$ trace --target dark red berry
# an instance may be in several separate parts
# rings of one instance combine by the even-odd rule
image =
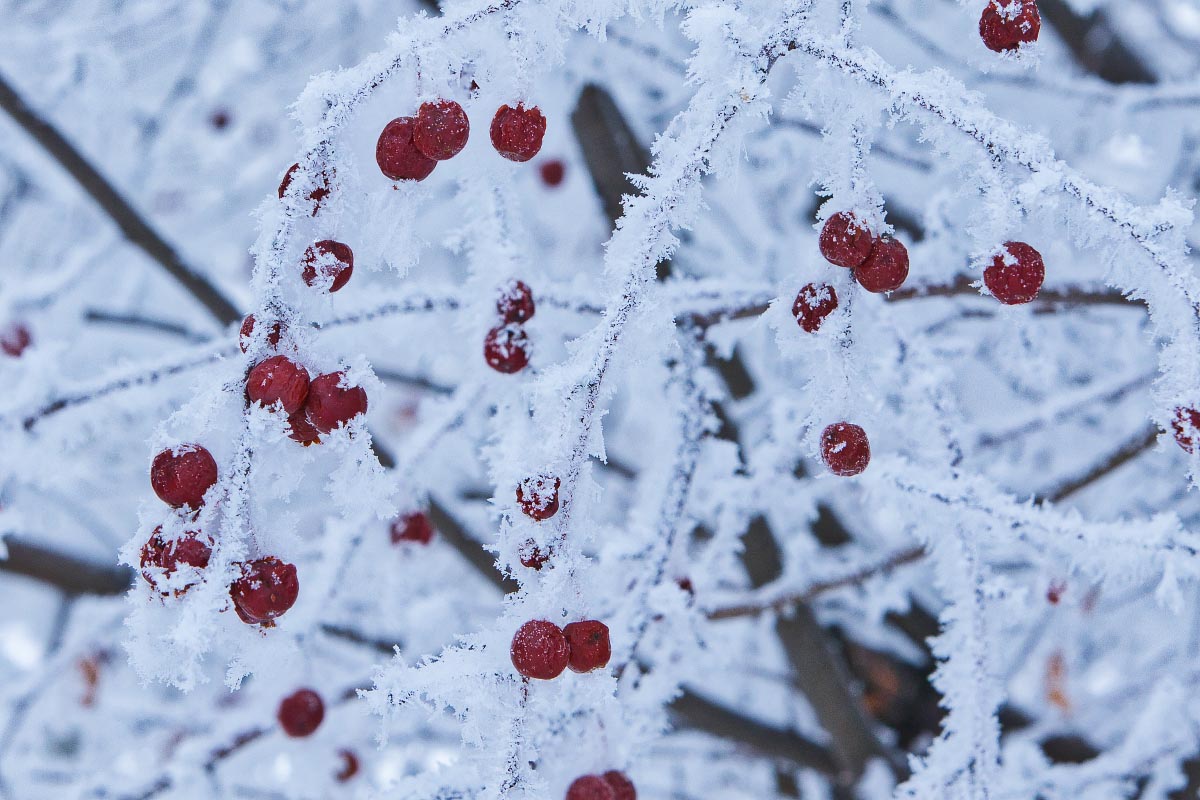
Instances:
[[[202,446],[195,444],[185,444],[159,452],[152,461],[150,476],[153,490],[162,501],[174,507],[189,506],[195,510],[201,507],[205,493],[218,481],[217,465],[210,452]]]
[[[246,385],[246,395],[251,402],[271,407],[278,403],[282,406],[284,413],[290,416],[303,407],[310,390],[309,373],[301,366],[281,354],[264,360],[252,368],[248,375]]]
[[[305,737],[311,735],[319,726],[323,720],[325,711],[322,699],[316,692],[310,689],[300,689],[282,700],[277,711],[277,718],[281,727],[289,737]]]
[[[835,265],[848,268],[858,267],[870,254],[875,238],[873,234],[850,212],[839,212],[827,219],[819,236],[819,250],[825,259]]]
[[[256,321],[252,313],[245,318],[240,330],[239,341],[239,347],[243,353],[247,353],[253,341],[253,333]],[[272,349],[277,347],[281,338],[283,329],[282,324],[277,321],[271,327],[267,335],[267,343]]]
[[[313,203],[312,215],[316,215],[322,202],[332,191],[328,174],[322,172],[319,185],[310,192],[307,199]],[[299,169],[299,164],[295,163],[289,168],[282,179],[278,189],[278,198],[283,199],[295,174]]]
[[[224,130],[230,123],[231,117],[228,111],[224,109],[215,109],[210,116],[210,124],[217,130]]]
[[[377,163],[382,173],[391,180],[423,180],[431,174],[437,162],[420,151],[413,141],[413,137],[416,121],[415,117],[401,117],[393,120],[385,126],[377,141],[376,154]]]
[[[435,103],[426,102],[421,105],[417,114],[412,136],[413,145],[425,156],[436,161],[447,160],[458,154],[465,146],[468,140],[470,127],[468,117],[460,104],[454,101],[440,100]]]
[[[1024,242],[1006,242],[1002,251],[994,256],[992,264],[984,270],[984,282],[989,291],[1003,304],[1011,305],[1027,303],[1035,299],[1042,285],[1045,275],[1044,262],[1039,252]]]
[[[566,796],[566,800],[616,800],[616,794],[612,786],[602,777],[598,775],[587,775],[578,778],[569,786]]]
[[[838,307],[838,298],[833,285],[809,283],[800,289],[794,302],[792,312],[799,326],[806,332],[815,333],[821,326],[825,318]]]
[[[559,186],[563,182],[565,175],[565,165],[563,161],[555,159],[542,162],[539,169],[542,180],[545,185],[552,188]]]
[[[312,381],[306,406],[307,419],[318,432],[329,433],[340,425],[347,424],[355,417],[366,412],[368,405],[367,394],[363,388],[356,386],[341,386],[347,377],[344,372],[322,374]]]
[[[543,551],[532,540],[528,540],[519,552],[520,561],[522,565],[528,568],[540,571],[543,566],[549,561],[549,554]]]
[[[990,0],[981,17],[979,25],[979,33],[986,47],[995,52],[1015,51],[1021,44],[1034,42],[1038,39],[1041,21],[1039,11],[1035,0]]]
[[[526,109],[521,102],[515,108],[509,105],[502,105],[497,111],[490,126],[490,136],[493,146],[500,155],[512,161],[525,162],[533,158],[540,150],[547,123],[539,108],[534,107]]]
[[[827,426],[822,433],[820,443],[822,459],[831,472],[840,476],[853,476],[865,471],[870,459],[870,449],[868,440],[863,428],[855,424],[843,422]]]
[[[615,800],[636,800],[637,796],[636,790],[631,780],[622,772],[614,770],[606,771],[602,776],[613,790],[615,795]]]
[[[523,282],[519,280],[510,280],[500,291],[500,295],[497,301],[497,310],[505,324],[523,323],[531,319],[535,312],[535,305],[530,288]]]
[[[346,244],[332,240],[321,240],[306,249],[302,278],[309,287],[318,285],[330,292],[337,292],[347,284],[353,272],[354,258],[352,249]]]
[[[694,596],[695,590],[693,581],[688,577],[676,578],[676,583],[679,588],[689,596]]]
[[[536,521],[543,521],[552,517],[559,510],[559,498],[558,493],[561,483],[560,478],[542,475],[524,479],[516,488],[516,500],[522,512],[527,516]]]
[[[1065,581],[1053,580],[1049,585],[1047,589],[1046,596],[1047,601],[1053,605],[1057,605],[1061,600],[1063,593],[1066,591],[1067,585]]]
[[[432,541],[434,534],[434,527],[427,514],[423,512],[416,512],[403,515],[391,524],[391,540],[394,545],[403,542],[415,542],[426,546]]]
[[[1200,430],[1200,409],[1176,407],[1172,427],[1175,439],[1181,448],[1188,454],[1193,454],[1197,435]]]
[[[32,338],[29,330],[24,324],[15,323],[8,326],[0,335],[0,349],[8,356],[15,358],[20,357],[26,348],[31,344]]]
[[[570,653],[568,665],[572,671],[580,673],[588,672],[606,666],[611,656],[611,648],[609,630],[604,623],[594,620],[570,623],[562,629],[569,645]]]
[[[155,589],[159,590],[158,581],[160,577],[169,578],[181,564],[203,570],[208,564],[211,554],[211,548],[196,531],[187,531],[179,539],[167,540],[162,537],[162,526],[157,526],[141,551],[140,564],[142,577]],[[186,591],[193,584],[188,584],[175,590],[177,595]]]
[[[870,253],[864,262],[854,269],[853,276],[865,290],[875,293],[891,292],[900,287],[907,278],[909,271],[909,260],[906,247],[900,241],[888,236],[882,236],[877,239]]]
[[[230,594],[239,617],[248,624],[268,624],[291,608],[298,596],[299,587],[296,567],[271,556],[267,556],[242,564],[242,575],[230,585]]]
[[[360,763],[358,758],[355,753],[346,749],[342,749],[338,754],[342,761],[341,769],[334,775],[337,781],[343,783],[348,781],[356,775],[360,769]]]
[[[518,672],[525,677],[543,680],[550,680],[561,674],[568,665],[569,657],[569,646],[563,631],[552,622],[543,620],[533,620],[525,623],[518,629],[513,638],[510,650],[511,661]]]
[[[289,438],[305,446],[320,444],[320,433],[307,418],[307,410],[303,408],[288,416]]]
[[[493,369],[504,374],[514,374],[525,368],[529,360],[529,339],[521,325],[502,325],[490,330],[485,338],[484,345],[484,355],[486,363]]]

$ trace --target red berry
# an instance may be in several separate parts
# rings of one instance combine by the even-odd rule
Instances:
[[[399,117],[388,123],[381,133],[377,142],[376,153],[377,163],[382,173],[391,180],[423,180],[431,174],[437,162],[420,151],[412,140],[417,120],[413,117]]]
[[[1009,305],[1028,303],[1036,298],[1044,280],[1045,274],[1044,262],[1039,252],[1024,242],[1006,242],[1003,251],[995,255],[991,266],[987,267],[984,272],[984,282],[989,291],[1002,303]]]
[[[685,576],[686,577],[677,578],[676,583],[679,588],[689,596],[694,596],[695,592],[694,583],[690,578]]]
[[[615,800],[636,800],[637,796],[636,790],[631,780],[622,772],[614,770],[606,771],[602,776],[613,790],[615,794]]]
[[[339,751],[339,755],[342,760],[342,765],[335,777],[337,781],[343,783],[348,781],[358,773],[360,768],[360,762],[356,755],[350,750],[344,749]]]
[[[271,407],[277,403],[281,404],[284,413],[290,416],[304,406],[310,389],[309,373],[301,366],[281,354],[264,360],[252,368],[248,375],[246,385],[246,395],[251,402]]]
[[[142,577],[157,591],[160,570],[168,579],[181,564],[203,569],[208,565],[211,554],[211,547],[199,538],[200,534],[195,531],[188,531],[180,538],[169,541],[162,538],[162,526],[157,526],[141,551],[140,563]],[[188,584],[176,590],[177,595],[186,591],[193,584]]]
[[[519,673],[525,677],[543,680],[550,680],[561,674],[568,665],[569,657],[569,646],[563,631],[554,623],[543,620],[535,620],[524,623],[513,636],[510,652],[512,663]]]
[[[556,514],[559,508],[559,500],[558,493],[561,483],[559,477],[539,476],[524,479],[516,488],[516,500],[523,513],[535,521],[543,521],[550,518]]]
[[[568,624],[562,629],[570,647],[569,666],[572,671],[580,673],[588,672],[606,666],[611,656],[611,648],[609,630],[604,623],[594,620],[587,620]]]
[[[1200,409],[1177,407],[1172,424],[1174,436],[1180,447],[1188,454],[1192,454],[1194,450],[1197,432],[1200,431]]]
[[[835,265],[848,268],[860,266],[870,253],[876,237],[850,212],[839,212],[827,219],[819,236],[819,250],[825,259]]]
[[[434,527],[427,514],[423,512],[417,512],[404,515],[391,524],[391,540],[393,544],[407,541],[427,545],[431,542],[434,535]]]
[[[299,587],[296,567],[271,556],[267,556],[242,564],[242,575],[230,585],[230,594],[239,617],[248,624],[268,624],[291,608],[298,596]]]
[[[531,319],[535,312],[535,305],[530,288],[523,282],[519,280],[511,280],[501,289],[497,304],[497,311],[506,324],[523,323]]]
[[[488,365],[495,370],[504,374],[513,374],[525,368],[529,360],[529,339],[523,328],[518,325],[502,325],[490,330],[485,338],[484,347],[484,357]]]
[[[363,388],[356,386],[342,387],[342,383],[347,378],[344,372],[322,374],[312,381],[306,406],[307,419],[316,430],[322,433],[329,433],[340,425],[347,424],[355,417],[366,412],[368,405],[367,394]]]
[[[512,161],[525,162],[533,158],[540,150],[546,129],[546,119],[537,106],[526,109],[521,102],[514,108],[509,105],[502,105],[497,111],[490,126],[490,136],[493,146],[501,156]]]
[[[530,539],[522,548],[519,553],[521,564],[526,567],[539,571],[549,560],[549,554],[544,552]]]
[[[801,288],[794,303],[792,312],[799,326],[806,332],[815,333],[821,326],[825,318],[838,307],[838,299],[834,287],[830,285],[810,283]]]
[[[995,52],[1015,51],[1022,44],[1037,41],[1040,30],[1040,14],[1035,0],[990,0],[981,17],[979,25],[980,36],[987,48]]]
[[[320,433],[307,418],[307,409],[303,408],[288,416],[289,438],[305,446],[320,444]]]
[[[150,476],[153,490],[162,501],[174,507],[188,506],[197,510],[202,504],[205,493],[218,481],[217,464],[208,450],[196,444],[186,444],[159,452],[152,461]]]
[[[308,198],[313,204],[312,215],[315,216],[320,207],[321,203],[332,191],[328,174],[322,172],[319,185],[308,194]],[[299,168],[299,164],[295,163],[289,168],[282,179],[278,189],[278,198],[283,199],[295,174]]]
[[[613,788],[603,777],[596,775],[587,775],[578,778],[569,786],[566,796],[566,800],[616,800],[617,795]]]
[[[256,322],[254,314],[246,316],[240,329],[239,346],[243,353],[247,353],[253,341],[253,332]],[[276,348],[281,338],[283,329],[282,324],[277,321],[271,327],[267,337],[267,344],[272,348]]]
[[[1061,600],[1063,593],[1066,591],[1067,585],[1065,581],[1054,580],[1049,585],[1047,589],[1046,596],[1047,601],[1053,605],[1057,605]]]
[[[347,284],[353,272],[354,258],[352,249],[346,244],[332,240],[321,240],[306,249],[302,278],[308,286],[318,285],[330,292],[337,292]]]
[[[909,260],[906,247],[900,241],[888,236],[883,236],[877,239],[870,253],[864,262],[854,269],[853,276],[865,290],[875,293],[880,293],[893,291],[902,285],[909,273]]]
[[[842,422],[827,426],[822,433],[820,443],[822,459],[831,472],[840,476],[853,476],[865,471],[870,459],[870,449],[868,440],[863,428],[855,424]]]
[[[565,165],[561,160],[555,159],[543,162],[540,166],[540,173],[543,183],[547,186],[552,188],[558,186],[563,182],[565,175]]]
[[[305,737],[311,735],[319,726],[323,720],[325,711],[322,699],[316,692],[310,689],[300,689],[282,700],[277,711],[277,718],[284,732],[291,737]]]
[[[446,160],[458,154],[466,145],[469,134],[469,120],[461,105],[454,101],[440,100],[435,103],[424,102],[419,108],[412,135],[413,144],[424,156],[437,161]]]
[[[0,349],[7,355],[15,358],[20,357],[26,348],[31,344],[32,338],[29,329],[22,323],[14,323],[7,327],[0,335]]]

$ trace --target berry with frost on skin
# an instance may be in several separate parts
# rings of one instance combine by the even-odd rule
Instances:
[[[337,292],[347,284],[353,274],[354,258],[352,249],[346,244],[332,240],[321,240],[306,249],[302,277],[305,283],[311,287],[319,284],[323,287],[328,284],[327,292]]]
[[[318,728],[324,717],[324,704],[319,694],[310,689],[300,689],[282,700],[277,711],[277,718],[281,727],[288,736],[296,738],[309,736]]]
[[[1180,448],[1190,455],[1194,453],[1195,444],[1200,427],[1200,410],[1193,408],[1176,407],[1172,424],[1174,437]]]
[[[158,579],[162,577],[170,578],[181,564],[199,569],[207,567],[211,554],[211,547],[199,538],[200,534],[196,531],[187,531],[180,538],[173,540],[164,539],[162,526],[157,526],[141,550],[140,559],[141,575],[154,589],[159,590]],[[188,584],[175,590],[177,596],[187,591],[192,584]]]
[[[156,495],[164,502],[176,508],[186,506],[197,509],[202,505],[205,493],[217,482],[218,474],[216,462],[208,450],[197,444],[184,444],[175,448],[161,451],[153,459],[150,472],[151,484]]]
[[[402,117],[391,120],[384,128],[377,141],[376,154],[377,163],[382,173],[392,181],[407,180],[422,181],[431,174],[437,162],[420,151],[413,140],[416,123],[415,117]]]
[[[822,433],[820,443],[821,455],[825,464],[834,474],[845,477],[857,475],[867,468],[870,458],[870,449],[868,440],[863,428],[853,423],[842,422],[828,425]]]
[[[19,358],[32,341],[32,337],[28,328],[23,323],[12,323],[0,335],[0,348],[8,357]]]
[[[523,323],[531,319],[535,312],[535,304],[529,286],[522,281],[514,279],[502,287],[497,302],[497,311],[505,324]]]
[[[519,551],[519,556],[521,564],[526,567],[538,571],[549,561],[549,554],[545,552],[530,539]]]
[[[527,109],[521,102],[515,108],[509,105],[503,105],[497,110],[490,127],[491,142],[498,153],[505,158],[517,162],[526,162],[533,158],[540,150],[547,125],[546,119],[536,106]]]
[[[447,160],[458,154],[466,145],[469,135],[469,120],[461,105],[455,101],[439,100],[440,101],[423,103],[419,108],[413,128],[412,139],[413,145],[425,156],[436,161]]]
[[[239,346],[242,353],[247,353],[253,341],[253,333],[256,323],[255,315],[251,314],[246,316],[240,329]],[[281,338],[283,330],[282,323],[277,321],[271,327],[267,335],[267,343],[272,350],[277,347]]]
[[[838,299],[834,287],[827,284],[821,284],[809,283],[800,289],[794,302],[792,312],[799,326],[808,333],[814,333],[819,330],[825,318],[838,307]]]
[[[569,786],[566,796],[566,800],[616,800],[616,793],[611,785],[600,775],[586,775],[578,778]]]
[[[563,632],[569,644],[570,654],[568,666],[573,672],[582,673],[605,667],[611,656],[611,646],[608,627],[604,623],[594,620],[583,621],[570,623],[563,628]]]
[[[896,290],[903,284],[909,274],[909,260],[906,247],[900,241],[889,236],[882,236],[877,239],[868,257],[852,273],[857,282],[866,290],[875,293],[882,293]]]
[[[230,585],[230,595],[239,617],[248,624],[273,624],[273,620],[284,614],[297,600],[299,587],[296,567],[273,556],[268,556],[242,564],[242,575]]]
[[[392,522],[390,531],[392,543],[411,542],[427,545],[432,541],[435,530],[429,516],[423,512],[415,512],[404,515]]]
[[[1031,43],[1038,39],[1041,24],[1040,13],[1035,0],[989,0],[981,16],[979,24],[979,34],[986,47],[995,52],[1003,52],[1017,50],[1022,44]]]
[[[313,203],[312,216],[316,215],[323,200],[332,193],[329,177],[326,173],[322,171],[320,183],[308,195],[307,199]],[[286,172],[278,188],[278,198],[283,199],[292,181],[295,174],[299,169],[299,163],[294,163]]]
[[[303,407],[310,390],[310,382],[308,372],[301,366],[281,354],[264,360],[251,369],[248,375],[246,385],[246,394],[251,403],[257,403],[269,408],[273,407],[278,403],[286,414],[290,416]]]
[[[615,795],[615,800],[636,800],[637,796],[636,790],[633,783],[623,772],[615,770],[606,771],[602,776],[613,790]]]
[[[542,181],[548,187],[553,188],[557,187],[563,182],[565,175],[565,166],[564,162],[558,159],[554,159],[543,162],[540,166],[539,170]]]
[[[347,377],[344,372],[322,374],[311,382],[307,401],[305,406],[307,417],[313,428],[322,433],[328,433],[341,425],[348,424],[355,417],[366,412],[368,405],[367,394],[363,388],[355,386],[342,386]]]
[[[353,751],[346,749],[341,749],[338,754],[341,760],[341,767],[335,775],[336,780],[341,783],[347,782],[359,772],[360,768],[360,763],[358,758]]]
[[[307,409],[303,408],[288,416],[288,436],[293,440],[307,447],[308,446],[320,443],[320,433],[307,418]]]
[[[522,512],[527,516],[536,521],[544,521],[554,516],[559,508],[559,498],[558,494],[562,481],[557,477],[539,475],[525,479],[516,487],[516,500]]]
[[[491,329],[485,337],[484,348],[485,361],[491,368],[503,374],[515,374],[527,366],[529,359],[529,339],[523,328],[519,325],[506,324]]]
[[[851,212],[839,212],[828,218],[824,224],[819,236],[819,249],[824,258],[834,265],[849,268],[857,267],[864,262],[870,253],[875,240],[874,235]]]
[[[510,650],[511,661],[519,674],[528,678],[543,680],[550,680],[561,674],[567,667],[570,655],[568,642],[562,630],[552,622],[544,620],[533,620],[523,623],[513,637]]]
[[[1028,303],[1036,298],[1044,280],[1045,274],[1044,262],[1039,252],[1028,244],[1021,242],[1006,242],[1002,251],[994,256],[991,265],[984,270],[984,282],[989,291],[1003,304],[1012,305]]]

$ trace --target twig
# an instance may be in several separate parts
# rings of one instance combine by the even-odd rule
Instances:
[[[1040,503],[1061,501],[1097,482],[1153,447],[1158,439],[1159,431],[1155,426],[1149,425],[1129,439],[1103,460],[1081,475],[1066,481],[1056,488],[1038,496],[1035,500]]]
[[[4,544],[8,552],[8,557],[0,560],[0,571],[32,578],[53,586],[68,594],[88,594],[100,596],[120,595],[127,591],[132,581],[132,570],[115,564],[110,565],[97,563],[49,548],[33,544],[16,537],[4,538]]]

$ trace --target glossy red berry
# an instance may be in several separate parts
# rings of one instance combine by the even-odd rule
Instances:
[[[594,620],[583,621],[570,623],[562,629],[569,645],[570,653],[568,665],[572,671],[582,673],[605,667],[611,656],[611,647],[608,627],[604,623]]]
[[[637,796],[635,787],[631,780],[622,772],[614,770],[606,771],[602,776],[613,790],[615,795],[615,800],[636,800]]]
[[[559,508],[559,498],[558,494],[561,484],[560,478],[542,475],[524,479],[516,488],[516,500],[522,512],[527,516],[536,521],[543,521],[550,518],[556,514]]]
[[[1035,0],[990,0],[982,14],[979,25],[979,34],[986,47],[995,52],[1004,52],[1018,49],[1021,44],[1035,42],[1038,38],[1041,24],[1040,13]]]
[[[569,786],[566,796],[566,800],[616,800],[616,794],[612,786],[600,775],[586,775],[578,778]]]
[[[523,281],[513,279],[501,288],[499,297],[497,301],[497,311],[505,324],[523,323],[532,318],[535,312],[535,305],[530,288]]]
[[[343,386],[346,376],[344,372],[322,374],[312,381],[306,406],[307,419],[316,430],[322,433],[328,433],[341,425],[347,424],[355,417],[366,412],[368,405],[367,394],[363,388],[356,386]]]
[[[298,597],[299,585],[296,567],[273,556],[268,556],[242,564],[242,575],[230,585],[230,594],[239,617],[248,624],[269,624],[290,609]]]
[[[0,348],[7,356],[18,358],[31,343],[32,339],[30,331],[24,324],[15,323],[8,326],[0,335]]]
[[[437,162],[420,151],[412,140],[417,120],[413,117],[401,117],[393,120],[384,127],[377,141],[376,154],[377,163],[382,173],[391,180],[423,180],[431,174]]]
[[[253,341],[253,333],[256,323],[256,317],[252,314],[245,317],[240,330],[239,341],[239,347],[243,353],[247,353]],[[267,345],[273,349],[277,347],[281,338],[283,330],[282,322],[275,322],[271,327],[267,335]]]
[[[311,735],[319,726],[323,720],[325,711],[324,704],[319,694],[310,689],[301,689],[282,699],[277,712],[277,718],[283,731],[290,737],[305,737]]]
[[[484,357],[487,364],[493,369],[504,374],[514,374],[525,368],[529,360],[529,339],[521,325],[502,325],[490,330],[484,340]]]
[[[853,270],[853,276],[865,290],[875,293],[892,292],[903,284],[909,274],[909,260],[907,250],[903,243],[889,236],[883,236],[878,238],[865,261]]]
[[[447,160],[458,154],[465,146],[468,140],[470,127],[468,117],[460,104],[454,101],[440,100],[434,103],[427,102],[420,105],[413,129],[413,145],[425,156],[436,161]]]
[[[546,160],[541,164],[539,169],[541,178],[545,186],[553,188],[558,186],[563,182],[565,175],[565,166],[564,162],[558,159]]]
[[[412,542],[427,545],[432,541],[435,531],[432,522],[427,514],[423,512],[416,512],[403,515],[391,524],[391,540],[394,545],[403,542]]]
[[[490,136],[493,146],[500,155],[507,159],[518,162],[526,162],[533,158],[540,150],[547,125],[546,119],[537,106],[526,109],[521,102],[515,108],[509,105],[502,105],[497,111],[490,126]]]
[[[310,382],[307,370],[284,356],[278,355],[264,360],[252,368],[248,375],[246,385],[246,394],[250,402],[272,408],[277,403],[281,405],[284,413],[290,416],[303,407],[310,390]]]
[[[341,759],[341,767],[335,775],[337,781],[343,783],[348,781],[354,777],[360,770],[360,763],[358,758],[353,751],[342,749],[338,754]]]
[[[1197,436],[1200,431],[1200,410],[1193,408],[1176,407],[1172,424],[1174,437],[1180,447],[1188,454],[1193,454]]]
[[[195,531],[187,531],[179,539],[167,540],[162,535],[162,526],[157,526],[141,550],[140,563],[142,577],[154,588],[158,591],[160,578],[170,578],[181,564],[203,570],[208,565],[211,554],[210,545],[202,540],[199,533]],[[188,584],[175,590],[176,595],[185,592],[192,584]]]
[[[306,249],[302,278],[308,286],[320,286],[330,292],[337,292],[347,284],[353,274],[354,258],[352,249],[346,244],[332,240],[321,240]]]
[[[839,212],[828,218],[822,228],[819,238],[819,250],[826,260],[837,266],[852,268],[859,266],[870,254],[875,238],[873,234],[850,212]]]
[[[828,469],[835,474],[844,477],[857,475],[867,468],[870,458],[870,448],[866,434],[862,427],[855,424],[843,422],[827,426],[822,433],[820,442],[821,456]]]
[[[838,307],[838,298],[833,285],[810,283],[800,289],[794,302],[792,312],[799,326],[806,332],[815,333],[821,326],[825,318]]]
[[[208,450],[196,444],[186,444],[159,452],[152,461],[150,476],[153,490],[162,501],[174,507],[188,506],[196,510],[202,505],[205,493],[218,481],[217,464]]]
[[[984,270],[984,282],[989,291],[1002,303],[1008,305],[1028,303],[1036,298],[1044,280],[1045,272],[1043,259],[1037,250],[1023,242],[1006,242],[1002,251],[994,256],[991,265]]]
[[[518,629],[512,640],[510,651],[511,660],[518,673],[526,677],[549,681],[561,674],[568,665],[569,657],[569,646],[563,631],[552,622],[543,620],[533,620],[525,623]]]
[[[308,446],[320,443],[320,433],[308,419],[305,407],[288,416],[288,434],[291,439],[307,447]]]
[[[313,205],[311,214],[315,216],[319,209],[322,201],[330,195],[332,191],[328,174],[322,172],[318,185],[310,191],[307,198]],[[292,181],[295,174],[299,169],[299,164],[295,163],[287,170],[278,188],[278,197],[283,199]]]

